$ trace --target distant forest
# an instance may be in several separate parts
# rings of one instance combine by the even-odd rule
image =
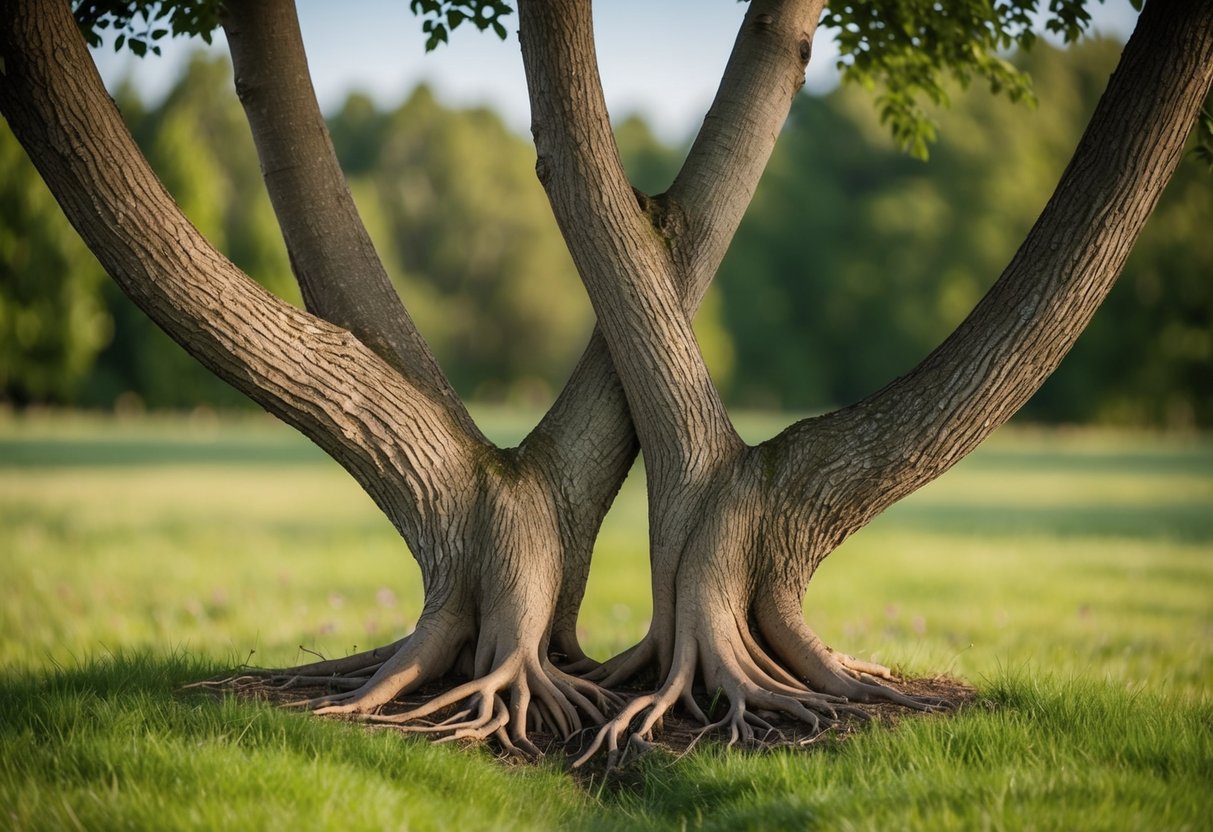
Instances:
[[[1092,39],[1064,52],[1040,44],[1026,60],[1040,102],[1035,108],[990,96],[985,89],[956,90],[951,108],[937,113],[939,140],[926,164],[896,151],[866,92],[852,87],[799,98],[757,196],[696,322],[702,349],[727,402],[740,407],[813,411],[853,402],[911,368],[959,322],[1006,265],[1050,194],[1118,56],[1119,44]],[[365,95],[352,94],[330,120],[333,139],[366,223],[404,299],[460,393],[474,400],[534,406],[550,402],[584,345],[594,319],[533,172],[534,148],[487,109],[448,109],[422,86],[396,108],[383,110]],[[253,406],[194,363],[123,298],[73,233],[5,126],[0,125],[0,397],[11,405],[176,408]],[[1021,413],[1020,420],[1190,428],[1213,426],[1213,172],[1192,156],[1184,160],[1106,304],[1060,369]],[[161,104],[149,108],[128,87],[115,94],[129,127],[170,191],[201,231],[260,283],[294,303],[300,302],[226,62],[198,57]],[[629,116],[616,124],[620,150],[636,186],[652,194],[666,189],[686,149],[659,143],[642,120]]]

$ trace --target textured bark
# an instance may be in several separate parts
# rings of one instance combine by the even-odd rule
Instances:
[[[610,129],[596,65],[588,3],[522,5],[520,34],[531,94],[539,173],[582,273],[620,274],[646,267],[631,259],[648,260],[649,276],[679,289],[664,297],[668,307],[693,315],[755,188],[800,85],[821,3],[756,1],[746,14],[716,97],[686,163],[669,193],[652,198],[634,193],[624,177]],[[555,458],[566,463],[580,458],[591,463],[580,467],[580,482],[569,482],[579,496],[594,482],[595,471],[612,472],[604,481],[618,484],[636,452],[631,420],[620,418],[627,404],[597,330],[570,383],[528,442],[551,441]],[[671,571],[677,561],[657,554],[665,535],[654,523],[653,589],[658,621],[673,601]],[[638,245],[610,251],[611,231],[595,224],[601,213],[598,196],[611,194],[606,225],[624,223]],[[646,462],[650,468],[661,459],[674,471],[697,455],[697,447],[659,454],[646,443]],[[697,414],[668,399],[654,407],[673,418]],[[576,608],[568,602],[557,609],[557,625],[572,620],[558,611]],[[670,353],[659,343],[649,352],[663,358]],[[653,517],[674,517],[678,513],[661,508]],[[724,442],[736,444],[735,436],[725,436]]]
[[[726,251],[728,241],[750,201],[796,94],[802,85],[807,52],[820,12],[821,3],[754,1],[744,19],[717,94],[689,156],[670,191],[652,198],[632,190],[654,231],[663,238],[676,266],[671,277],[678,282],[683,310],[692,317]],[[606,511],[640,448],[625,397],[601,333],[597,328],[570,379],[552,407],[518,450],[522,458],[537,465],[551,483],[559,503],[566,567],[553,628],[553,648],[574,658],[582,655],[574,632],[594,539]],[[595,62],[577,54],[578,70],[595,100],[603,100]],[[575,120],[604,118],[604,106],[593,112],[564,114]],[[616,155],[612,143],[606,156]]]
[[[293,0],[264,0],[254,3],[229,3],[224,6],[223,24],[233,62],[236,89],[250,124],[267,188],[285,240],[291,263],[309,311],[350,331],[436,401],[446,407],[469,434],[479,434],[395,291],[356,209],[314,94]]]
[[[0,6],[0,109],[82,236],[125,292],[206,366],[314,440],[351,472],[398,528],[421,566],[427,603],[414,633],[389,646],[290,670],[289,678],[330,679],[344,692],[305,703],[323,712],[371,714],[387,700],[457,667],[471,678],[416,709],[381,720],[448,737],[497,737],[506,748],[529,752],[528,727],[537,722],[569,736],[587,720],[605,723],[594,744],[614,751],[636,718],[644,736],[677,701],[708,723],[692,692],[697,684],[722,694],[730,709],[716,725],[743,739],[770,725],[755,709],[826,725],[848,712],[847,700],[886,700],[921,709],[933,706],[881,684],[888,670],[831,651],[804,624],[801,605],[808,580],[825,555],[889,504],[942,473],[1009,417],[1054,369],[1105,295],[1169,176],[1213,76],[1213,7],[1200,0],[1151,0],[1055,196],[1002,278],[954,334],[910,374],[857,405],[795,426],[754,449],[739,440],[700,356],[689,322],[757,185],[804,72],[821,1],[751,1],[714,104],[682,170],[666,195],[639,195],[626,180],[614,142],[596,68],[589,0],[522,0],[519,9],[523,55],[532,102],[539,175],[599,318],[599,327],[555,406],[518,449],[496,449],[472,424],[392,288],[356,213],[315,101],[292,5],[284,0],[230,7],[225,18],[242,98],[309,315],[270,296],[211,247],[186,220],[139,154],[98,78],[65,4],[15,0]],[[662,684],[607,721],[608,708],[621,702],[554,666],[549,651],[583,664],[574,625],[599,524],[642,444],[650,497],[654,621],[644,642],[595,671],[606,684],[655,670]],[[466,709],[433,727],[419,722],[461,702]]]
[[[1149,5],[1056,193],[1004,276],[955,334],[912,373],[857,406],[797,425],[756,449],[740,445],[707,375],[676,294],[677,257],[655,245],[622,194],[621,177],[607,134],[599,91],[586,83],[594,62],[587,3],[521,3],[523,43],[536,127],[539,172],[596,311],[628,401],[648,465],[654,575],[654,622],[646,641],[606,665],[599,675],[608,686],[655,664],[664,682],[653,695],[636,700],[602,730],[589,754],[604,743],[613,751],[634,718],[647,711],[636,733],[646,735],[677,700],[698,713],[690,692],[696,679],[725,694],[732,706],[725,722],[738,737],[752,731],[754,706],[816,721],[838,714],[831,696],[893,700],[912,707],[929,707],[876,682],[887,671],[832,652],[803,624],[803,592],[817,564],[844,539],[889,504],[939,475],[1009,417],[1055,368],[1109,289],[1178,159],[1213,72],[1213,8],[1196,0],[1155,1]],[[730,231],[727,219],[714,237],[711,218],[699,214],[697,234],[718,246]],[[680,177],[688,191],[710,184]]]
[[[457,666],[476,678],[441,701],[469,699],[490,710],[486,718],[451,724],[449,734],[497,733],[505,746],[533,751],[526,738],[528,723],[547,724],[566,734],[579,728],[582,716],[601,721],[606,700],[593,686],[562,674],[547,662],[547,637],[562,574],[560,528],[550,487],[535,467],[487,444],[441,388],[441,375],[413,331],[388,352],[402,372],[346,329],[285,304],[262,289],[211,247],[176,207],[139,152],[106,93],[65,4],[29,0],[0,7],[1,110],[75,227],[122,289],[163,329],[215,373],[311,438],[353,474],[400,531],[421,567],[426,604],[414,634],[392,646],[302,670],[308,673],[348,673],[355,689],[311,705],[362,713]],[[361,315],[357,293],[375,280],[336,275],[321,252],[315,271],[300,255],[324,242],[316,228],[294,228],[292,250],[299,274],[309,274],[322,309]],[[370,314],[353,323],[375,329],[374,340],[405,320],[391,311],[384,318]],[[288,175],[270,177],[279,196],[303,185]],[[331,300],[329,279],[341,281],[353,305]],[[259,141],[259,151],[280,152],[283,133]],[[335,223],[356,237],[362,228],[352,213]],[[329,179],[332,170],[321,164],[301,179]],[[300,216],[288,210],[282,225],[290,229]],[[324,145],[313,137],[299,147]]]

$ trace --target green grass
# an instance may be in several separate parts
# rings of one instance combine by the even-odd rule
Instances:
[[[909,720],[806,753],[748,754],[711,748],[679,760],[653,756],[621,781],[580,786],[555,766],[502,766],[486,752],[437,747],[264,707],[179,692],[182,684],[246,659],[268,666],[307,659],[299,646],[331,656],[391,639],[414,622],[421,603],[416,569],[394,532],[352,481],[306,442],[264,418],[105,420],[46,415],[38,419],[0,418],[0,827],[19,829],[297,827],[302,829],[709,828],[941,829],[1213,828],[1213,444],[1209,440],[1109,433],[1005,431],[942,479],[887,512],[828,559],[811,586],[805,614],[828,644],[920,674],[949,671],[978,685],[981,704],[956,717]],[[581,622],[587,648],[602,656],[642,636],[648,615],[643,493],[633,476],[604,527]],[[518,439],[526,419],[489,413],[490,429],[505,442]],[[778,429],[771,421],[751,416],[743,427],[754,438]]]

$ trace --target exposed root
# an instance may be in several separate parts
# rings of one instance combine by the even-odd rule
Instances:
[[[230,689],[281,698],[283,690],[326,688],[325,695],[281,703],[285,706],[306,709],[323,716],[342,716],[410,733],[427,735],[436,742],[496,740],[507,753],[528,757],[542,754],[531,738],[532,733],[554,734],[566,740],[589,725],[603,724],[624,702],[619,696],[556,667],[536,649],[525,649],[507,635],[482,636],[475,657],[473,678],[419,702],[402,707],[402,697],[446,674],[466,640],[461,631],[431,626],[393,644],[338,660],[327,660],[278,671],[257,671],[199,684],[213,689]]]
[[[527,736],[529,731],[551,732],[566,739],[584,728],[583,718],[594,724],[605,722],[607,711],[622,704],[620,699],[590,683],[564,673],[547,662],[515,652],[500,663],[488,674],[453,688],[421,705],[399,713],[387,714],[359,712],[348,706],[328,706],[317,709],[317,713],[349,713],[366,722],[397,726],[402,732],[434,735],[440,741],[497,739],[507,752],[536,757],[540,752]],[[430,718],[456,706],[462,706],[460,710],[439,720]]]
[[[577,768],[605,749],[608,768],[620,764],[632,750],[649,747],[665,716],[677,705],[703,726],[685,748],[692,748],[704,735],[722,734],[728,744],[806,744],[830,729],[872,719],[872,705],[884,704],[924,712],[948,709],[955,706],[955,699],[905,694],[884,682],[896,681],[891,669],[829,650],[799,618],[777,616],[769,609],[752,622],[744,616],[702,612],[693,618],[685,615],[676,632],[673,656],[657,690],[633,698],[602,726],[573,764]],[[653,630],[645,640],[587,674],[604,686],[615,686],[653,667],[660,652]],[[700,681],[710,703],[705,708],[694,694]]]
[[[656,659],[657,653],[654,636],[650,633],[642,641],[620,654],[601,664],[585,674],[585,678],[598,683],[604,688],[612,688],[631,679],[652,665]]]
[[[849,674],[858,679],[864,676],[868,676],[892,682],[897,680],[891,669],[883,665],[858,659],[849,655],[841,653],[827,646],[826,648],[843,669]]]
[[[411,637],[407,636],[392,643],[337,659],[319,661],[273,672],[277,675],[295,675],[303,677],[351,676],[370,675],[387,660],[399,652]]]
[[[678,703],[704,725],[699,737],[711,732],[727,732],[729,745],[783,738],[771,721],[780,717],[806,724],[815,735],[849,718],[867,720],[870,716],[841,697],[812,691],[782,670],[752,642],[737,632],[726,634],[711,629],[698,637],[685,630],[678,635],[672,665],[660,689],[633,699],[598,731],[594,739],[572,765],[579,768],[605,747],[608,767],[621,763],[629,748],[648,746],[666,714]],[[706,713],[693,696],[696,674],[702,676],[708,690],[715,693]],[[617,664],[607,678],[620,675],[638,661],[635,653]],[[722,717],[713,721],[715,705],[724,700],[729,706]],[[625,735],[628,743],[620,748]]]
[[[893,673],[884,666],[856,659],[828,648],[798,614],[783,613],[769,607],[758,610],[758,624],[767,641],[794,675],[813,689],[843,697],[850,702],[867,703],[886,702],[919,711],[947,710],[953,706],[949,701],[937,698],[908,695],[883,682],[897,680]]]

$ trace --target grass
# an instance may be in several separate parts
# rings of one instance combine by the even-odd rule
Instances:
[[[301,647],[333,656],[388,640],[411,625],[421,606],[416,569],[391,528],[352,481],[303,440],[266,419],[104,419],[57,416],[0,420],[0,827],[23,829],[295,827],[303,829],[633,829],[932,829],[1213,828],[1213,444],[1205,439],[1085,432],[1003,432],[944,478],[890,510],[831,556],[814,580],[805,606],[809,622],[834,646],[920,674],[949,671],[977,684],[982,704],[956,717],[903,721],[896,729],[869,731],[811,753],[748,754],[711,748],[679,760],[653,756],[624,779],[584,788],[550,764],[538,767],[502,766],[486,752],[433,746],[258,706],[180,693],[181,685],[248,658],[268,666],[307,659]],[[582,618],[585,643],[598,656],[620,649],[642,636],[648,618],[643,495],[633,476],[604,527]],[[488,414],[492,431],[508,442],[525,424],[508,414]],[[773,432],[772,422],[754,416],[743,426],[752,437]]]

